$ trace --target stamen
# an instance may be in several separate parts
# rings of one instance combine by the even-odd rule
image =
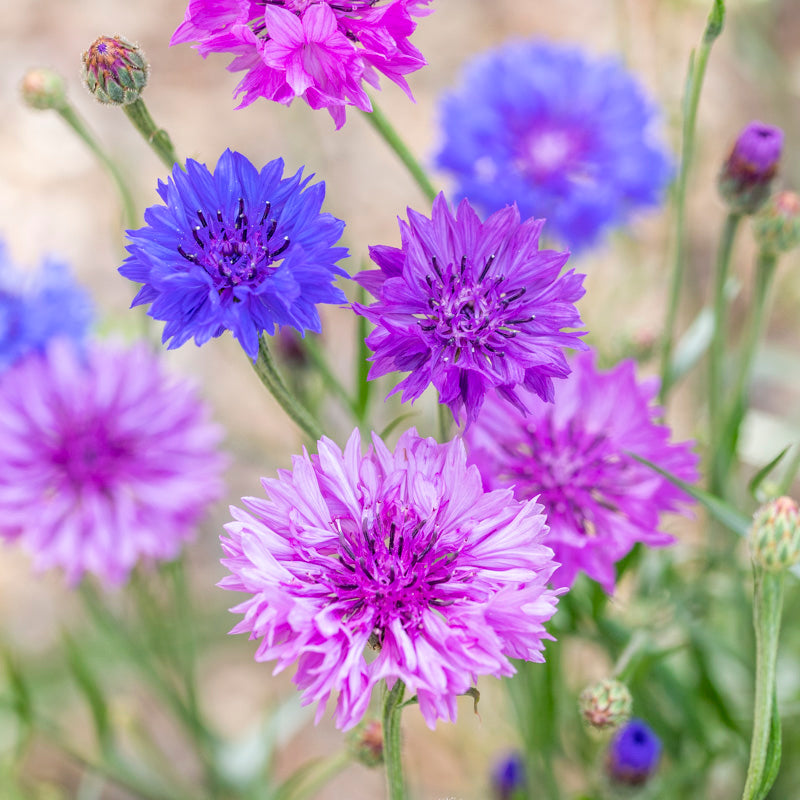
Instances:
[[[188,253],[181,247],[183,246],[178,246],[177,250],[183,258],[192,263],[196,264],[200,263],[199,262],[198,256],[192,253]]]
[[[271,209],[271,201],[266,201],[263,213],[258,225],[263,225],[269,214]],[[277,226],[277,219],[275,222]]]
[[[496,256],[493,254],[488,258],[484,267],[478,279],[479,283],[483,281],[487,274]]]
[[[283,243],[280,248],[275,251],[270,253],[271,258],[276,258],[284,252],[288,248],[290,244],[290,240],[287,235],[284,239]]]

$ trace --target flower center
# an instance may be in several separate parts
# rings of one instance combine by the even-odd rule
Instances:
[[[289,237],[274,238],[278,223],[277,217],[270,217],[271,203],[266,201],[257,222],[252,222],[246,213],[244,199],[239,197],[236,216],[231,220],[226,220],[221,210],[216,212],[216,219],[207,217],[201,210],[196,211],[199,224],[192,229],[192,244],[185,243],[177,248],[181,256],[190,263],[201,266],[211,278],[218,293],[225,298],[232,296],[235,289],[243,284],[256,286],[269,276],[273,268],[273,262],[279,258],[290,245]]]
[[[416,315],[420,328],[436,341],[437,347],[452,351],[443,356],[443,360],[457,363],[465,351],[482,353],[489,360],[494,356],[503,357],[506,343],[517,335],[519,326],[530,322],[535,318],[522,307],[526,288],[506,289],[504,276],[488,277],[496,256],[491,255],[478,273],[465,254],[458,265],[449,264],[442,270],[435,256],[431,259],[432,273],[425,276],[430,292],[428,302],[430,313]]]
[[[521,139],[522,143],[517,160],[519,168],[534,180],[542,180],[562,174],[570,178],[581,169],[580,162],[581,148],[579,139],[573,132],[558,128],[542,128],[529,132]]]
[[[77,492],[90,487],[102,491],[107,490],[120,475],[120,462],[125,460],[130,452],[130,445],[120,437],[112,437],[103,425],[94,420],[90,420],[84,423],[73,421],[70,426],[61,432],[51,451],[51,461]]]
[[[461,592],[455,586],[449,594],[446,585],[454,576],[457,553],[439,544],[435,523],[421,519],[407,506],[385,506],[365,513],[360,529],[347,517],[336,521],[339,534],[339,547],[335,554],[336,568],[329,571],[327,594],[345,606],[347,617],[371,625],[370,643],[377,648],[381,647],[386,629],[398,619],[405,629],[420,623],[423,612],[428,609],[450,605]]]

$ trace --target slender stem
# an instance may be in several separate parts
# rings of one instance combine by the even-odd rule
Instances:
[[[264,385],[270,392],[289,417],[313,440],[318,440],[323,437],[323,432],[319,424],[313,417],[299,402],[289,390],[279,373],[266,342],[266,337],[262,336],[259,345],[259,351],[257,359],[253,364],[254,369]]]
[[[674,334],[685,268],[685,209],[688,179],[694,151],[694,141],[698,106],[711,47],[722,30],[726,7],[722,0],[714,0],[700,47],[691,55],[683,102],[683,121],[680,166],[674,194],[675,215],[674,258],[672,269],[672,277],[662,344],[660,402],[665,402],[672,384],[671,365]]]
[[[303,339],[303,346],[311,362],[327,387],[341,402],[344,407],[356,421],[360,420],[359,407],[330,368],[324,353],[315,339],[308,335]]]
[[[106,170],[111,178],[117,190],[123,210],[123,223],[125,228],[137,228],[138,218],[133,197],[121,172],[116,164],[102,147],[73,106],[66,101],[56,109],[60,116],[87,146]]]
[[[449,435],[451,422],[451,413],[448,406],[438,402],[437,407],[438,433],[441,444],[448,441],[450,437]]]
[[[724,404],[724,369],[727,327],[727,300],[725,292],[734,240],[742,217],[739,213],[730,212],[726,218],[720,240],[715,269],[713,299],[714,321],[709,353],[709,410],[710,450],[713,461],[717,463],[716,455],[722,446],[722,438],[725,427],[723,408]],[[710,490],[716,494],[720,494],[722,477],[717,469],[712,467],[710,478]]]
[[[356,406],[359,423],[364,426],[368,416],[368,410],[373,384],[369,379],[370,364],[369,359],[370,349],[366,342],[369,331],[369,323],[365,316],[357,315],[357,323],[356,378],[357,382],[356,391]],[[367,301],[367,294],[365,289],[358,285],[356,301],[363,306]]]
[[[401,708],[405,687],[402,681],[397,680],[391,690],[386,695],[383,712],[383,737],[384,759],[386,767],[389,800],[407,800],[407,792],[402,763],[401,732],[400,726]]]
[[[140,98],[131,103],[121,107],[128,118],[165,165],[170,169],[179,161],[168,133],[163,129],[157,127],[143,100]]]
[[[783,573],[771,573],[755,567],[754,625],[756,634],[756,668],[753,733],[752,731],[750,759],[742,800],[760,800],[766,793],[763,783],[770,737],[776,681],[776,668],[780,622],[783,598]]]
[[[373,110],[364,114],[367,120],[397,155],[405,166],[428,200],[432,202],[435,198],[437,193],[425,170],[411,152],[394,127],[376,104],[374,98],[370,98]]]

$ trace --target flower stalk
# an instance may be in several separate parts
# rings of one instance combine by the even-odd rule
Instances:
[[[383,711],[384,760],[385,760],[389,800],[407,800],[408,796],[402,763],[401,729],[400,725],[402,704],[405,687],[403,681],[397,680],[391,690],[386,693]]]
[[[139,98],[133,102],[121,107],[129,120],[168,169],[172,169],[179,160],[171,140],[167,132],[156,125],[143,99]]]

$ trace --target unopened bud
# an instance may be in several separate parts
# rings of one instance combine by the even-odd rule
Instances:
[[[632,709],[632,698],[629,690],[624,684],[612,679],[605,679],[586,688],[581,694],[579,700],[579,707],[584,720],[589,726],[598,730],[605,730],[617,728],[629,719]]]
[[[754,563],[768,571],[779,572],[792,566],[800,560],[800,510],[794,500],[786,496],[769,501],[756,512],[749,535],[750,552]]]
[[[82,56],[83,67],[82,74],[86,87],[102,103],[121,105],[127,105],[137,100],[147,82],[149,69],[141,49],[119,36],[100,36]]]
[[[613,783],[631,786],[639,786],[645,783],[657,769],[661,751],[661,743],[659,738],[646,723],[637,719],[632,719],[616,733],[609,747],[606,760],[607,774]]]
[[[790,191],[783,191],[776,194],[767,205],[753,220],[753,228],[755,237],[761,249],[774,253],[782,253],[787,252],[800,246],[800,195]]]
[[[348,742],[350,751],[354,759],[368,767],[376,767],[383,763],[383,739],[382,726],[379,720],[375,719],[358,726],[351,734]]]
[[[733,212],[744,214],[753,214],[765,203],[770,194],[773,180],[777,172],[782,151],[784,134],[780,128],[753,121],[746,126],[738,137],[728,158],[723,166],[718,179],[718,187],[721,195]]]
[[[24,76],[20,87],[23,100],[29,107],[42,110],[63,108],[66,104],[66,85],[64,79],[53,70],[45,68],[37,68],[31,70]]]

